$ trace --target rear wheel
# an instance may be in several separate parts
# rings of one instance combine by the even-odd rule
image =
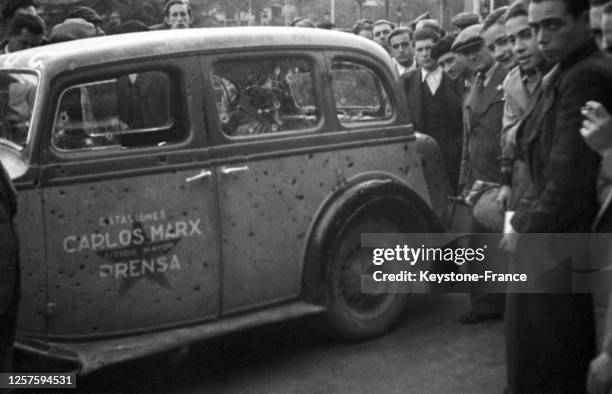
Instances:
[[[364,339],[381,334],[388,330],[397,319],[404,307],[408,296],[398,292],[398,286],[392,282],[382,291],[375,294],[363,293],[361,287],[361,275],[371,275],[375,269],[380,269],[372,264],[365,264],[362,272],[362,261],[372,256],[363,256],[361,245],[361,233],[401,233],[403,226],[387,217],[374,214],[364,214],[350,221],[342,229],[334,244],[328,265],[328,275],[327,284],[329,305],[327,314],[329,322],[333,330],[342,337],[353,340]]]

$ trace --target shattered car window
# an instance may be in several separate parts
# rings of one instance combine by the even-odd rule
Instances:
[[[332,67],[332,88],[336,105],[337,114],[342,125],[350,125],[370,121],[385,120],[391,118],[393,111],[392,105],[378,76],[370,69],[362,65],[346,61],[335,62]]]
[[[312,67],[308,61],[300,59],[273,58],[275,59],[249,59],[217,62],[212,76],[219,122],[224,133],[229,136],[237,137],[309,129],[318,124],[319,112],[315,104],[312,80]]]
[[[155,71],[125,74],[111,79],[95,81],[70,87],[62,93],[57,111],[53,135],[53,145],[60,150],[74,150],[81,149],[138,147],[160,145],[178,140],[180,136],[171,130],[174,124],[172,105],[170,97],[170,81],[167,73]]]

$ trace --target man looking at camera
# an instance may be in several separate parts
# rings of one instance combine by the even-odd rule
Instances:
[[[534,258],[544,255],[537,250],[550,251],[551,242],[544,242],[528,249],[522,246],[526,243],[534,244],[535,239],[522,234],[543,233],[588,233],[597,211],[596,182],[598,167],[598,155],[587,146],[580,133],[582,119],[580,108],[590,100],[602,102],[607,108],[611,108],[612,74],[590,31],[588,18],[589,0],[533,0],[529,6],[529,23],[535,33],[540,51],[546,60],[554,66],[544,81],[540,98],[517,132],[521,134],[520,155],[525,158],[530,180],[529,188],[517,206],[511,225],[517,233],[505,236],[502,245],[507,251],[516,252],[518,264],[542,264]],[[543,294],[529,299],[529,304],[521,306],[529,313],[522,325],[522,344],[531,354],[522,360],[519,386],[515,392],[560,393],[583,393],[589,362],[595,351],[593,307],[591,294]]]

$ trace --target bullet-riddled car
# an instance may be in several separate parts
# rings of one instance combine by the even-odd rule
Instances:
[[[21,240],[22,295],[19,316],[17,347],[21,353],[74,364],[83,374],[116,362],[168,350],[223,333],[312,313],[325,312],[336,332],[354,340],[385,332],[399,315],[406,296],[392,292],[365,294],[360,291],[360,233],[437,232],[449,185],[436,142],[412,129],[406,116],[406,102],[390,57],[377,44],[350,34],[313,29],[269,28],[227,28],[137,33],[68,42],[0,56],[0,93],[5,116],[0,129],[0,156],[19,190],[18,230]]]

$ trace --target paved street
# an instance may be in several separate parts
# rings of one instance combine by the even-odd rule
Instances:
[[[414,300],[393,332],[383,337],[363,343],[353,344],[339,343],[326,336],[320,318],[309,318],[235,334],[195,347],[188,353],[168,355],[115,367],[105,370],[79,382],[79,392],[106,393],[110,392],[239,393],[357,393],[450,393],[493,394],[502,392],[505,376],[503,326],[501,322],[467,326],[456,323],[456,318],[468,307],[467,296],[460,294],[424,295]]]

